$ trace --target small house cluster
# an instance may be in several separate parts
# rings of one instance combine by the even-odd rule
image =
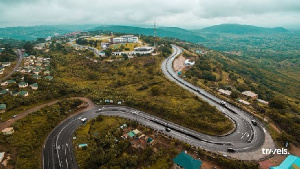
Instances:
[[[33,78],[37,79],[41,79],[42,77],[42,75],[45,79],[50,80],[54,77],[50,76],[51,72],[50,71],[50,58],[36,57],[32,55],[29,56],[24,58],[24,66],[19,68],[18,71],[22,74],[28,74],[32,75]]]
[[[260,99],[258,99],[258,94],[255,93],[251,91],[244,91],[243,90],[242,95],[244,98],[244,99],[239,98],[237,101],[240,103],[241,103],[248,106],[251,104],[248,100],[252,101],[255,100],[260,103],[265,104],[263,105],[268,105],[268,102],[264,100]],[[218,89],[219,94],[221,94],[227,96],[231,96],[232,92],[229,90],[222,89]]]
[[[1,76],[4,72],[5,68],[11,65],[11,63],[9,62],[2,62],[0,65],[0,74]]]
[[[123,139],[130,139],[131,146],[136,149],[144,149],[148,146],[153,146],[155,144],[155,140],[149,136],[148,136],[144,134],[140,131],[138,129],[130,130],[127,129],[127,124],[124,124],[120,126],[121,130],[122,128],[124,132],[122,136],[120,137]]]
[[[11,159],[10,154],[4,152],[0,152],[0,163],[4,168],[7,167],[9,159],[10,160]]]

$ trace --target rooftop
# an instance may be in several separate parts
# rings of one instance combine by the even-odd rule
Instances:
[[[0,110],[5,110],[6,108],[6,104],[0,104]]]
[[[292,155],[290,155],[278,166],[274,167],[270,167],[270,169],[299,169],[300,167],[300,157]]]
[[[2,132],[9,132],[13,130],[13,127],[10,127],[3,129]]]
[[[191,156],[187,154],[183,151],[173,159],[173,162],[182,167],[185,169],[200,169],[200,168],[202,164],[201,160],[195,159]]]
[[[256,97],[257,95],[257,94],[251,91],[246,91],[242,92],[242,94],[250,97]]]

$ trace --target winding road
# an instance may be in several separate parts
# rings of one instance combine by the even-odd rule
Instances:
[[[17,62],[17,63],[14,68],[11,72],[1,79],[0,78],[0,82],[4,81],[5,80],[11,76],[15,71],[17,71],[18,68],[21,63],[23,58],[23,54],[21,49],[17,49],[17,54],[19,58]]]
[[[182,52],[180,48],[172,44],[173,50],[173,54],[162,62],[162,70],[167,78],[193,93],[219,110],[224,113],[226,117],[230,118],[236,124],[236,130],[224,136],[212,136],[204,134],[198,132],[143,112],[126,106],[98,106],[92,105],[89,109],[68,118],[58,125],[49,135],[45,142],[43,150],[43,169],[76,169],[78,168],[74,154],[72,140],[73,134],[78,127],[82,125],[82,118],[92,119],[100,115],[113,116],[117,116],[137,121],[141,124],[149,127],[164,135],[181,140],[193,146],[215,152],[220,152],[224,154],[243,154],[251,153],[258,150],[264,145],[266,133],[269,135],[263,126],[259,121],[257,126],[252,124],[251,121],[255,118],[248,113],[230,104],[226,103],[220,99],[212,95],[204,90],[189,83],[177,76],[172,67],[173,60]],[[227,153],[228,148],[234,149],[235,153]],[[167,133],[166,127],[170,128],[172,130]],[[235,158],[241,159],[239,155]],[[93,104],[91,101],[89,104]]]

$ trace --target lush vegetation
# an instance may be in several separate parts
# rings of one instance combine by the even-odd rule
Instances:
[[[175,157],[177,153],[175,150],[165,149],[167,148],[161,148],[155,153],[151,147],[147,146],[144,150],[131,148],[130,139],[122,139],[121,137],[123,134],[123,130],[118,127],[124,123],[128,124],[128,127],[137,127],[137,124],[134,122],[129,122],[119,118],[107,117],[98,116],[99,117],[89,122],[84,126],[78,129],[75,134],[76,140],[73,141],[75,146],[76,158],[80,167],[86,169],[111,168],[155,168],[155,166],[159,166],[162,168],[169,168],[172,164],[170,157]],[[81,143],[87,143],[89,146],[78,150],[77,146]],[[148,129],[143,129],[146,131],[151,131]]]
[[[225,117],[213,107],[202,101],[197,97],[166,79],[160,69],[160,64],[164,58],[155,56],[139,57],[134,59],[126,60],[113,56],[110,58],[115,58],[113,62],[107,62],[104,60],[96,63],[86,58],[83,52],[81,56],[72,53],[66,54],[56,51],[50,54],[52,57],[52,62],[55,67],[52,71],[57,80],[64,84],[68,84],[73,87],[74,91],[78,94],[91,98],[96,102],[104,101],[106,99],[117,101],[123,101],[128,105],[141,109],[160,117],[170,120],[174,122],[208,134],[223,134],[232,129],[233,125],[230,120]],[[162,47],[162,55],[169,55],[164,52],[171,52],[170,49],[165,50],[167,44]]]
[[[134,122],[114,117],[106,117],[98,116],[97,118],[90,121],[85,125],[76,130],[75,134],[76,138],[73,142],[75,148],[76,160],[81,168],[95,169],[100,168],[154,168],[152,169],[161,168],[170,168],[173,164],[172,159],[182,151],[186,150],[196,156],[202,161],[204,160],[212,163],[217,166],[221,166],[225,168],[236,169],[244,168],[251,169],[258,169],[258,164],[254,162],[237,161],[237,160],[228,159],[218,155],[209,153],[199,149],[195,151],[189,145],[176,140],[167,139],[157,134],[150,129],[140,126]],[[154,146],[148,146],[144,149],[136,149],[130,146],[130,138],[122,139],[121,137],[125,131],[125,133],[137,127],[144,134],[154,136],[156,142]],[[83,143],[89,144],[88,146],[80,149],[76,146]],[[128,125],[128,128],[121,129],[119,126],[125,123]],[[194,152],[198,152],[195,155]]]
[[[0,134],[0,150],[11,154],[12,159],[9,161],[9,165],[15,166],[16,169],[33,169],[40,168],[42,146],[47,136],[52,130],[58,124],[64,119],[75,111],[77,110],[77,106],[83,102],[79,100],[65,100],[57,103],[51,106],[45,107],[33,113],[14,123],[13,126],[15,131],[12,135],[6,136]]]
[[[292,141],[297,144],[300,140],[299,133],[299,120],[300,122],[299,113],[300,113],[299,106],[299,81],[290,77],[286,77],[279,73],[271,72],[270,70],[266,70],[260,67],[259,64],[254,64],[248,60],[232,54],[227,54],[205,49],[201,46],[189,44],[187,48],[188,50],[184,52],[184,57],[193,59],[196,61],[193,67],[183,72],[186,77],[186,79],[195,84],[203,87],[217,94],[216,90],[220,88],[232,91],[232,95],[228,99],[235,101],[240,98],[249,101],[251,104],[250,108],[260,114],[261,117],[269,117],[285,131],[289,134],[288,140]],[[247,90],[250,90],[258,94],[259,98],[265,100],[269,101],[269,106],[265,105],[245,97],[240,93]],[[192,52],[197,49],[201,49],[208,52],[204,54],[196,54]],[[181,46],[185,47],[187,46],[183,45]]]

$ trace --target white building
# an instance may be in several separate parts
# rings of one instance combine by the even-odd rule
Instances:
[[[261,99],[257,99],[257,101],[263,104],[267,105],[270,104],[266,101]]]
[[[238,102],[245,104],[246,105],[250,105],[250,103],[244,100],[241,99],[237,101],[240,101]]]
[[[115,38],[111,38],[110,41],[110,43],[138,43],[138,37],[131,35],[126,35],[119,37]]]
[[[189,61],[191,60],[187,59],[185,61],[185,66],[193,66],[195,63],[195,61],[191,62]]]
[[[217,90],[222,94],[229,96],[230,96],[232,92],[228,90],[221,89]]]
[[[112,55],[124,55],[122,54],[130,55],[134,55],[141,54],[139,55],[147,54],[151,54],[154,50],[154,48],[152,47],[137,47],[133,49],[135,50],[133,51],[117,52],[112,52]]]
[[[252,99],[257,99],[258,98],[258,94],[253,93],[255,92],[249,91],[245,91],[241,93],[246,96],[251,98]]]
[[[2,130],[3,135],[10,135],[14,133],[14,128],[13,127],[9,127]]]

